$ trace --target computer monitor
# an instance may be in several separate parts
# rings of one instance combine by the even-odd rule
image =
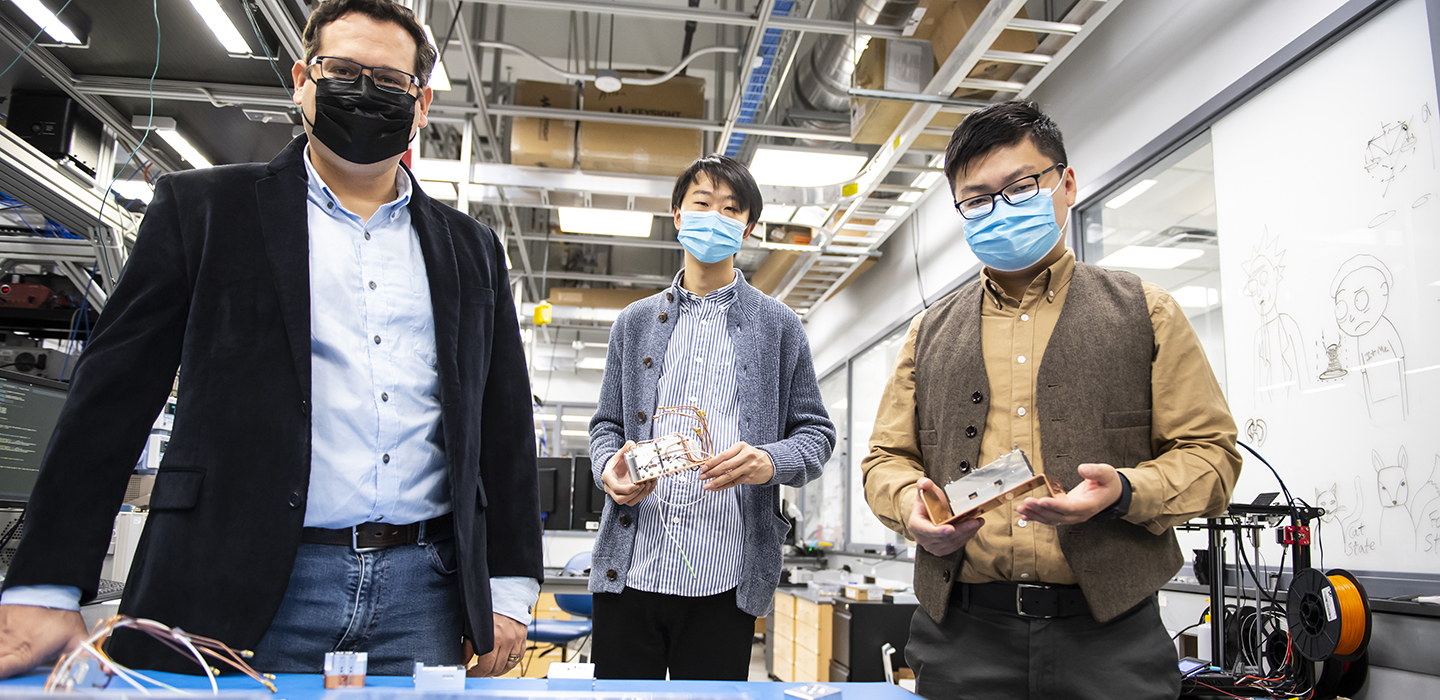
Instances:
[[[571,483],[572,458],[537,458],[541,517],[544,530],[569,530],[571,523]]]
[[[592,473],[592,464],[589,457],[574,457],[574,479],[573,512],[571,530],[598,531],[607,494],[595,485]]]
[[[4,370],[0,370],[0,504],[22,504],[28,501],[37,478],[44,454],[56,425],[67,396],[68,384]]]

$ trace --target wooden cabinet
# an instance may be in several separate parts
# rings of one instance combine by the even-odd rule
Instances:
[[[777,590],[775,594],[775,619],[774,634],[770,636],[773,660],[773,675],[782,681],[803,682],[824,682],[829,680],[832,636],[832,605],[827,601],[823,602]]]

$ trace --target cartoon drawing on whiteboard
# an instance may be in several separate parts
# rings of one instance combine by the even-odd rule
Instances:
[[[1353,349],[1349,356],[1359,364],[1350,368],[1360,370],[1368,409],[1372,424],[1379,426],[1402,422],[1407,416],[1406,378],[1403,345],[1397,331],[1385,314],[1393,284],[1391,272],[1383,262],[1371,255],[1356,255],[1342,264],[1332,282],[1330,294],[1335,306],[1335,317],[1340,330],[1352,339]]]
[[[1299,326],[1289,314],[1279,312],[1276,305],[1279,284],[1285,269],[1283,262],[1286,251],[1278,247],[1278,238],[1269,236],[1268,232],[1262,237],[1262,244],[1242,266],[1247,276],[1244,294],[1250,297],[1254,307],[1261,317],[1261,325],[1255,336],[1255,388],[1258,400],[1270,400],[1288,397],[1291,391],[1299,388],[1300,378],[1305,375],[1303,345]]]
[[[1436,475],[1440,470],[1440,454],[1436,454],[1430,477],[1427,482],[1431,495],[1429,499],[1420,503],[1418,509],[1413,510],[1416,514],[1418,544],[1422,551],[1433,554],[1440,554],[1440,489],[1434,481]]]
[[[1390,186],[1397,175],[1405,170],[1411,157],[1417,150],[1418,140],[1408,121],[1401,120],[1382,124],[1380,134],[1372,138],[1367,142],[1364,152],[1364,163],[1366,172],[1384,184],[1383,196],[1388,194]]]
[[[1327,365],[1327,369],[1320,374],[1318,379],[1323,382],[1338,380],[1348,375],[1348,371],[1344,368],[1340,355],[1340,343],[1327,343],[1323,331],[1320,343],[1324,349]]]
[[[1433,471],[1421,482],[1415,483],[1410,477],[1407,450],[1401,446],[1395,464],[1387,464],[1378,452],[1372,450],[1372,465],[1375,470],[1381,508],[1380,541],[1390,550],[1417,549],[1423,533],[1428,535],[1437,500],[1440,496],[1440,488],[1433,480]]]
[[[1348,555],[1366,554],[1374,550],[1378,544],[1370,537],[1363,519],[1363,495],[1361,478],[1357,475],[1354,480],[1353,509],[1348,504],[1341,504],[1338,484],[1333,483],[1324,489],[1316,488],[1316,506],[1324,510],[1326,514],[1321,517],[1322,523],[1339,526],[1344,546],[1344,552]]]
[[[1247,438],[1254,446],[1259,447],[1264,445],[1268,435],[1268,427],[1266,423],[1263,419],[1251,419],[1246,422],[1245,429],[1245,434]]]

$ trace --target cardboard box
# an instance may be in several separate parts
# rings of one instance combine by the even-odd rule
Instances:
[[[650,127],[594,122],[585,122],[580,126],[578,144],[579,167],[583,170],[668,176],[675,177],[702,155],[703,139],[700,130]],[[583,110],[692,119],[704,118],[704,80],[696,77],[677,76],[656,86],[625,85],[615,93],[602,93],[590,82],[585,85]],[[650,73],[622,72],[622,77],[646,77]]]
[[[911,93],[920,93],[934,76],[935,55],[928,41],[914,39],[894,40],[872,39],[857,62],[854,77],[856,88]],[[914,104],[909,102],[875,99],[852,99],[851,120],[852,142],[866,144],[884,144]]]
[[[543,119],[528,117],[513,117],[511,128],[511,163],[517,165],[569,169],[575,166],[577,122],[572,120]],[[551,83],[527,80],[516,80],[513,103],[518,106],[577,109],[580,91],[577,85]]]
[[[926,15],[935,14],[934,22],[923,37],[917,29],[916,38],[929,38],[938,62],[943,63],[953,52],[988,3],[988,0],[939,0],[930,2]],[[994,50],[1029,53],[1037,48],[1035,33],[1007,30],[1002,32],[989,48]],[[1019,69],[1018,64],[983,61],[978,62],[967,77],[991,80],[1007,80]],[[973,99],[988,99],[994,95],[994,91],[962,88],[951,95]],[[1028,17],[1023,9],[1016,16],[1021,19]]]
[[[645,288],[620,288],[608,289],[551,287],[549,300],[552,304],[582,307],[603,308],[624,308],[634,302],[652,295],[661,290]],[[557,240],[563,241],[563,237],[556,237]]]

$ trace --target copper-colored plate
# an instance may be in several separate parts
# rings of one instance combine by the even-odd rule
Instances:
[[[921,491],[928,512],[932,521],[938,525],[958,523],[981,516],[1006,502],[1027,496],[1035,490],[1043,488],[1051,495],[1057,496],[1065,493],[1055,482],[1044,475],[1037,475],[983,502],[972,505],[959,513],[953,513],[951,507],[946,500],[943,491],[937,493],[927,490]]]

